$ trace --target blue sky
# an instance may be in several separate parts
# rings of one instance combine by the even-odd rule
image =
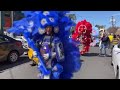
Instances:
[[[72,13],[76,14],[76,18],[77,18],[76,22],[80,21],[81,20],[85,19],[93,24],[93,26],[97,24],[100,25],[105,25],[106,27],[107,28],[111,26],[110,20],[111,16],[115,16],[114,17],[116,20],[116,26],[119,26],[120,28],[120,11],[73,11],[69,12]]]

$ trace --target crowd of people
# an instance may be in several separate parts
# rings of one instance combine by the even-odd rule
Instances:
[[[119,43],[120,43],[120,35],[118,35],[111,33],[112,34],[103,33],[103,36],[101,37],[100,38],[99,48],[100,52],[99,51],[99,56],[104,55],[102,56],[107,56],[106,50],[109,49],[111,50],[110,53],[111,56],[113,47]]]

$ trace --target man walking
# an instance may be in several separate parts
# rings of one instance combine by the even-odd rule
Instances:
[[[106,51],[107,48],[109,43],[109,38],[105,32],[103,35],[103,37],[101,37],[101,41],[100,52],[99,56],[103,55],[106,56],[107,56]],[[104,53],[101,52],[104,51]]]

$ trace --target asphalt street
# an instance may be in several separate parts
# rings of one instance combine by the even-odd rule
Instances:
[[[111,64],[111,56],[108,55],[110,55],[110,51],[108,48],[107,51],[108,56],[106,57],[100,57],[99,54],[99,48],[97,47],[91,47],[90,50],[91,51],[87,54],[81,57],[81,60],[83,60],[81,68],[79,72],[75,73],[73,79],[115,79],[115,77],[112,65]]]
[[[87,54],[83,56],[81,56],[81,60],[83,61],[82,64],[80,71],[76,73],[74,73],[74,75],[72,79],[115,79],[113,68],[111,65],[111,58],[110,56],[106,57],[100,57],[98,56],[99,50],[99,48],[97,47],[91,47],[90,52]],[[23,57],[20,58],[19,61],[13,64],[8,64],[10,63],[4,62],[0,63],[0,79],[38,79],[37,74],[38,76],[38,71],[36,66],[32,67],[29,65],[32,63],[28,58],[23,56]],[[109,54],[109,49],[107,53]]]
[[[18,62],[13,64],[9,64],[8,62],[2,62],[0,65],[0,79],[40,79],[36,76],[38,75],[37,67],[36,66],[32,67],[31,66],[30,64],[32,63],[28,58],[22,57],[21,57]]]

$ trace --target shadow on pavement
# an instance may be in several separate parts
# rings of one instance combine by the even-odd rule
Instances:
[[[97,55],[100,57],[113,57],[110,55],[105,55],[107,56],[101,55]]]
[[[80,60],[82,64],[84,61],[84,60]]]
[[[9,69],[22,64],[32,61],[28,59],[30,58],[26,57],[20,57],[18,61],[16,63],[12,63],[12,64],[6,61],[2,62],[0,62],[0,73],[4,72],[4,70]]]
[[[99,47],[99,45],[95,45],[97,46],[90,46],[93,47]]]
[[[88,57],[93,56],[98,56],[100,54],[98,53],[87,53],[81,56],[90,56]]]
[[[112,55],[107,55],[107,57],[112,57]]]

